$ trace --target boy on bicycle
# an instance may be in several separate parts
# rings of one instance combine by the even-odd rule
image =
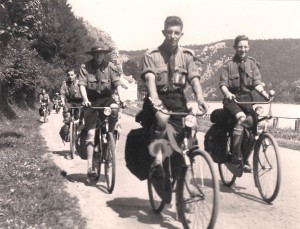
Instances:
[[[166,18],[162,32],[165,38],[162,44],[158,47],[147,51],[144,55],[142,72],[141,77],[146,82],[148,93],[143,108],[147,112],[144,112],[146,116],[151,112],[155,116],[153,126],[152,124],[153,139],[161,139],[166,137],[166,131],[167,123],[169,123],[179,132],[182,127],[182,119],[178,116],[172,116],[166,115],[154,108],[156,107],[163,108],[169,111],[178,112],[188,112],[187,106],[187,102],[184,95],[184,90],[188,81],[191,85],[197,101],[199,109],[206,111],[207,107],[205,103],[200,82],[200,76],[195,64],[195,55],[191,50],[178,46],[179,41],[183,34],[183,23],[180,17],[176,16],[170,16]],[[155,141],[149,145],[149,149],[155,149],[156,152],[150,152],[151,156],[156,156],[152,166],[158,173],[163,173],[162,164],[162,146],[150,147]]]
[[[232,163],[239,165],[241,159],[237,156],[240,155],[242,138],[244,128],[252,125],[252,119],[249,115],[253,109],[253,105],[244,105],[238,104],[232,99],[236,99],[239,101],[253,101],[251,91],[255,89],[260,94],[267,99],[269,99],[269,94],[265,91],[261,81],[261,75],[259,70],[259,66],[255,59],[247,55],[250,47],[248,37],[244,35],[240,35],[235,38],[234,45],[235,53],[234,57],[227,61],[224,66],[220,76],[220,89],[224,95],[223,104],[224,109],[234,116],[236,120],[236,124],[233,131],[233,153]],[[248,162],[246,162],[244,168],[245,172],[251,172],[252,170]]]
[[[98,42],[86,53],[92,55],[92,60],[88,61],[81,66],[79,74],[79,84],[80,90],[83,100],[83,105],[87,107],[87,108],[84,112],[85,129],[87,130],[86,146],[87,152],[87,175],[90,177],[97,177],[97,171],[93,168],[92,163],[94,148],[95,129],[98,117],[98,111],[88,107],[93,106],[99,107],[108,106],[117,102],[111,97],[115,89],[118,93],[121,104],[125,103],[124,102],[121,91],[122,89],[119,72],[115,66],[111,62],[107,61],[106,54],[111,52],[112,50],[105,47],[103,43]],[[113,110],[109,120],[110,130],[108,131],[113,131],[118,117],[118,111]]]

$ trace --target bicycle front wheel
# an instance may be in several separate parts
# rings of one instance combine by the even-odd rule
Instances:
[[[281,168],[280,163],[279,150],[277,142],[273,136],[268,133],[264,133],[257,141],[255,149],[253,158],[254,176],[255,183],[263,200],[267,202],[267,203],[271,203],[277,196],[279,192],[281,180]]]
[[[190,228],[213,228],[217,219],[219,202],[219,186],[217,178],[213,168],[213,163],[209,154],[201,150],[195,150],[188,156],[190,157],[191,165],[183,169],[178,183],[176,195],[177,203],[177,210],[181,221],[185,229]]]
[[[76,148],[75,142],[76,140],[76,126],[73,121],[72,123],[71,121],[70,126],[70,132],[69,130],[70,138],[70,148],[71,158],[73,159],[75,158]]]
[[[236,177],[227,167],[226,164],[222,163],[224,164],[218,164],[218,168],[221,180],[224,186],[230,187],[235,183]]]
[[[116,150],[114,137],[112,133],[110,131],[108,134],[108,140],[106,149],[105,168],[105,174],[107,186],[107,189],[109,193],[112,193],[115,185],[116,167],[115,150]]]

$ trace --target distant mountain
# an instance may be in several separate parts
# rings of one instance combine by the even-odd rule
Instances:
[[[275,100],[282,102],[294,102],[296,89],[300,84],[300,39],[271,39],[269,40],[254,40],[250,41],[250,48],[249,55],[255,58],[261,67],[260,69],[264,83],[266,84],[266,88],[275,90],[277,95]],[[202,45],[189,45],[184,47],[194,50],[198,60],[202,60],[197,62],[198,69],[202,77],[202,83],[205,94],[207,100],[220,100],[222,97],[219,91],[218,85],[220,72],[224,62],[234,55],[233,40],[224,40],[218,42]],[[120,59],[124,62],[129,60],[134,61],[139,65],[143,55],[146,50],[130,51],[121,50],[120,52]]]

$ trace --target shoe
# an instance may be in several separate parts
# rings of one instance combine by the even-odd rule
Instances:
[[[93,168],[88,168],[87,175],[88,177],[93,178],[97,177],[97,171],[92,169]]]
[[[71,154],[70,156],[68,153],[65,157],[66,160],[72,160]]]
[[[248,160],[244,165],[243,169],[245,173],[253,173],[253,169],[249,163]]]

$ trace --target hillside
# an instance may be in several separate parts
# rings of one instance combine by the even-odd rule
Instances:
[[[300,68],[299,64],[300,54],[300,39],[272,39],[270,40],[252,40],[250,43],[250,48],[249,55],[255,58],[259,63],[261,67],[260,70],[264,81],[268,89],[273,89],[277,92],[276,100],[282,102],[295,102],[295,96],[296,86],[300,85]],[[220,100],[221,96],[218,87],[219,77],[220,71],[224,61],[225,61],[234,55],[233,44],[233,40],[225,40],[221,41],[203,45],[192,45],[184,46],[195,51],[196,56],[203,62],[203,64],[197,63],[199,71],[202,77],[202,83],[207,101],[208,100]],[[125,60],[130,60],[135,61],[138,66],[145,50],[139,50],[137,51],[120,51],[121,60],[125,56],[126,56]]]

